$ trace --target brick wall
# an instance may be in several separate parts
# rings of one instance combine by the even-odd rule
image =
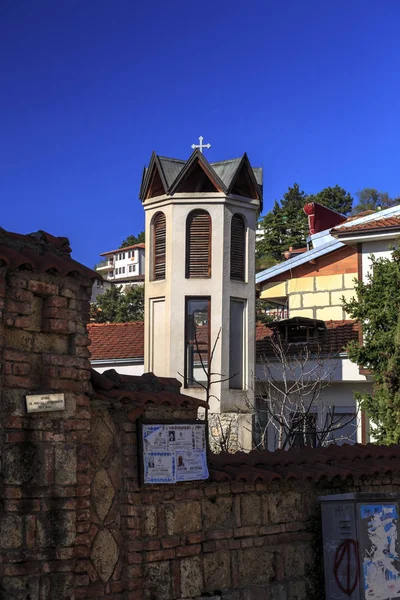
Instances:
[[[86,473],[87,463],[81,452],[90,432],[90,368],[86,327],[91,280],[22,271],[12,272],[4,266],[0,270],[0,431],[1,472],[0,477],[0,549],[1,555],[0,578],[0,598],[6,600],[43,600],[49,598],[74,599],[74,577],[75,558],[79,553],[79,539],[76,526],[84,517],[89,505],[89,481]],[[57,412],[27,414],[25,397],[28,393],[65,392],[66,410]]]

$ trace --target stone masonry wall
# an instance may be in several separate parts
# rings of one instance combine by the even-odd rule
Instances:
[[[91,282],[82,279],[21,271],[9,272],[4,266],[0,270],[0,447],[1,459],[0,484],[0,600],[19,600],[74,599],[76,561],[80,555],[82,544],[80,532],[88,517],[90,482],[87,475],[88,460],[81,454],[90,435],[90,366],[86,329]],[[30,393],[65,392],[66,410],[57,412],[27,414],[25,396]]]

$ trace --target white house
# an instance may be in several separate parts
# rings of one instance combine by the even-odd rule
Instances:
[[[103,253],[99,256],[105,257],[105,262],[98,266],[96,270],[101,273],[104,279],[114,285],[121,285],[123,289],[129,285],[136,285],[144,283],[145,253],[145,243],[140,243],[135,245]]]

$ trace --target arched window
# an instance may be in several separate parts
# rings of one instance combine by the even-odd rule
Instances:
[[[244,281],[245,279],[246,243],[246,225],[243,216],[239,214],[234,214],[231,223],[231,235],[230,258],[230,276],[231,280]]]
[[[161,280],[165,279],[166,267],[166,218],[164,213],[158,212],[153,219],[152,228],[152,280]]]
[[[211,218],[208,212],[203,210],[194,210],[187,216],[186,237],[186,278],[211,278]]]

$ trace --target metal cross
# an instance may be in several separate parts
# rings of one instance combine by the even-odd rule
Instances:
[[[194,144],[193,143],[191,147],[194,151],[194,149],[199,148],[199,149],[201,153],[203,152],[203,148],[205,148],[209,149],[211,146],[211,144],[203,144],[203,136],[200,136],[199,139],[199,145]]]

